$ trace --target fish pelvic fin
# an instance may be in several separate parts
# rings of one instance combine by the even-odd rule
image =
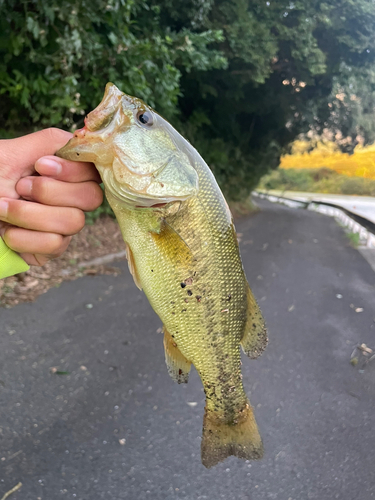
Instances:
[[[256,358],[260,356],[265,349],[268,343],[267,331],[264,319],[261,311],[249,286],[248,285],[247,296],[247,304],[248,314],[244,334],[241,343],[242,348],[246,355],[251,358]]]
[[[203,423],[203,432],[201,446],[201,455],[202,463],[206,468],[210,468],[232,455],[242,459],[249,460],[261,459],[263,456],[263,445],[251,406],[248,403],[236,421],[230,423],[224,422],[217,417],[214,412],[206,408]]]
[[[180,384],[188,382],[189,374],[191,366],[191,362],[186,359],[184,355],[180,352],[174,339],[164,326],[164,337],[165,359],[169,374],[173,380]]]
[[[133,254],[128,244],[126,243],[125,242],[126,248],[126,256],[128,263],[129,270],[132,276],[137,287],[142,291],[142,287],[138,273],[135,263]]]

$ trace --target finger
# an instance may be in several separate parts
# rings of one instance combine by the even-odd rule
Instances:
[[[41,254],[21,253],[20,255],[26,263],[30,265],[31,266],[36,266],[40,267],[45,265],[48,261],[56,257],[54,257]]]
[[[42,266],[47,262],[60,256],[65,250],[68,246],[70,242],[71,237],[67,237],[65,237],[70,239],[68,240],[67,241],[66,248],[57,254],[52,254],[50,255],[34,253],[34,254],[22,252],[20,255],[29,265],[34,266]]]
[[[54,233],[40,232],[11,226],[6,229],[3,238],[8,247],[21,254],[36,254],[43,255],[48,260],[60,256],[67,248],[71,240],[71,236],[64,236]]]
[[[17,193],[25,199],[38,202],[47,205],[65,207],[74,207],[86,211],[90,211],[96,209],[103,202],[103,192],[99,185],[95,182],[91,181],[75,183],[64,182],[47,177],[41,176],[39,177],[33,176],[21,179],[16,186]]]
[[[69,161],[55,156],[45,156],[38,159],[35,164],[35,169],[39,174],[55,178],[59,180],[71,182],[79,182],[91,180],[101,183],[101,179],[99,174],[95,167],[92,163],[78,162]]]
[[[77,208],[48,206],[28,201],[1,198],[0,201],[0,220],[16,226],[37,231],[57,233],[63,235],[72,235],[78,232],[83,228],[85,221],[85,217],[83,212]]]
[[[27,176],[33,171],[35,162],[40,158],[46,155],[53,155],[59,149],[67,143],[72,136],[71,133],[55,128],[49,128],[31,134],[14,139],[0,141],[3,156],[6,163],[15,164],[18,166],[18,170],[28,170]]]
[[[31,266],[36,266],[40,267],[45,265],[48,261],[56,257],[47,256],[42,254],[40,254],[21,253],[20,255],[26,263],[30,265]]]

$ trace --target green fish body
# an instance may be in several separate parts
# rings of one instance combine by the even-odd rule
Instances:
[[[260,355],[267,343],[265,324],[258,306],[246,280],[240,256],[236,234],[229,208],[209,168],[194,148],[167,122],[141,101],[123,94],[113,84],[108,84],[102,103],[86,117],[85,125],[57,155],[67,159],[94,162],[101,175],[109,202],[119,223],[126,246],[129,268],[138,287],[144,291],[151,305],[163,322],[166,364],[171,377],[179,383],[187,382],[191,364],[195,366],[202,381],[206,397],[201,450],[203,464],[209,468],[230,455],[246,459],[261,458],[263,453],[262,443],[251,407],[242,385],[240,345],[248,356],[254,358]]]

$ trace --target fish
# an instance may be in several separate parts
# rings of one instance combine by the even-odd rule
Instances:
[[[245,276],[231,212],[211,170],[194,147],[175,130],[172,125],[141,100],[123,93],[113,83],[108,83],[101,103],[86,116],[84,128],[77,130],[70,141],[56,153],[59,157],[71,160],[93,162],[100,174],[108,201],[118,221],[125,244],[129,269],[135,283],[146,295],[152,307],[163,322],[165,360],[170,377],[178,383],[187,383],[191,366],[195,367],[201,379],[206,397],[201,446],[201,458],[203,466],[210,468],[232,455],[242,459],[258,459],[263,457],[263,445],[252,408],[243,386],[241,370],[240,345],[249,358],[257,358],[264,350],[268,342],[265,321]]]

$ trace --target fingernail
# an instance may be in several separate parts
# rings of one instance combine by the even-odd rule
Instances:
[[[56,161],[53,160],[48,158],[40,158],[35,165],[36,170],[41,174],[54,176],[60,174],[62,170],[62,168],[61,164]]]
[[[22,196],[30,196],[32,191],[32,180],[28,178],[22,178],[17,184],[16,189],[19,195]]]
[[[0,217],[2,218],[6,218],[8,213],[8,202],[0,199]]]

